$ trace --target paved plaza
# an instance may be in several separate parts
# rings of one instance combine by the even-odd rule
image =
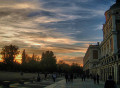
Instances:
[[[80,78],[76,79],[74,79],[73,83],[71,82],[66,83],[65,79],[63,78],[59,78],[58,77],[57,82],[54,83],[52,79],[44,80],[40,82],[32,82],[34,83],[29,82],[25,82],[25,83],[21,85],[22,84],[17,83],[10,85],[10,87],[8,88],[104,88],[104,82],[102,81],[101,80],[99,84],[94,84],[93,80],[89,79],[86,79],[86,81],[82,81]],[[7,87],[3,87],[1,86],[0,88],[5,88]],[[120,86],[116,87],[119,88],[120,88]]]
[[[70,82],[66,84],[65,80],[62,80],[51,85],[44,88],[104,88],[104,82],[101,82],[100,80],[100,84],[94,84],[93,80],[89,79],[85,80],[87,81],[83,81],[80,79],[74,79],[73,83]]]

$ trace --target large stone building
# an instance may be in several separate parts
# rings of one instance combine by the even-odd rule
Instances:
[[[100,55],[99,44],[97,45],[91,45],[89,46],[87,51],[83,60],[84,67],[86,75],[93,74],[95,73],[95,70],[93,70],[93,66],[94,68],[98,63],[99,60],[97,59],[101,56],[98,55]]]
[[[92,74],[96,75],[95,74],[95,73],[100,75],[100,77],[102,80],[106,80],[110,74],[111,75],[112,75],[114,79],[117,83],[120,82],[120,54],[119,56],[120,50],[120,0],[116,0],[116,3],[111,6],[110,9],[105,12],[106,21],[104,25],[103,23],[103,40],[100,45],[97,45],[98,46],[98,58],[97,62],[90,63],[94,58],[89,54],[87,53],[90,51],[94,52],[95,51],[91,49],[93,48],[88,48],[88,49],[85,55],[83,62],[84,63],[83,67],[84,71],[88,71],[89,69],[89,75]],[[96,45],[92,45],[92,46],[96,46]]]

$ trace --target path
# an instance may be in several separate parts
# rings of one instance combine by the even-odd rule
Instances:
[[[104,88],[104,82],[100,81],[100,84],[94,84],[93,80],[89,79],[88,79],[85,81],[81,81],[81,79],[75,79],[73,83],[68,83],[66,84],[65,80],[60,81],[55,83],[55,84],[50,85],[44,88]],[[120,88],[119,86],[118,88]]]

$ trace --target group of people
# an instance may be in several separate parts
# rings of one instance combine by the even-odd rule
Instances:
[[[91,74],[91,78],[94,80],[94,84],[96,84],[96,81],[98,85],[99,83],[99,75],[97,74],[98,75],[94,75],[92,76]],[[86,77],[86,75],[84,74],[81,75],[82,81],[85,81]],[[88,77],[88,76],[87,75],[87,77]]]
[[[105,83],[104,88],[117,88],[117,86],[111,75],[107,78],[109,79],[105,81]],[[94,80],[94,84],[99,84],[99,75],[98,74],[96,75],[90,75],[90,77]],[[82,81],[85,81],[86,75],[84,74],[81,75]]]
[[[108,78],[109,79],[105,81],[105,83],[104,88],[117,88],[117,86],[115,82],[112,78],[111,74]],[[95,77],[95,74],[93,78],[94,80],[94,84],[96,84],[96,81],[98,85],[99,83],[99,77],[98,73]]]
[[[93,76],[94,84],[96,84],[96,81],[98,85],[99,83],[99,75],[98,74]]]
[[[117,86],[113,79],[112,80],[112,76],[109,76],[107,81],[106,79],[106,81],[104,87],[105,88],[117,88]],[[64,76],[65,74],[66,83],[71,82],[73,82],[74,75],[72,74],[74,73],[65,73]],[[99,84],[99,75],[98,74],[96,75],[92,75],[91,78],[93,78],[94,82],[95,85],[96,83]],[[53,73],[52,76],[53,81],[55,82],[56,81],[56,77],[57,77],[55,73]],[[82,81],[85,81],[86,75],[84,74],[81,75]],[[37,80],[39,83],[41,79],[40,78],[39,72],[38,74]],[[47,76],[47,74],[45,74],[45,79]]]
[[[84,74],[81,75],[82,81],[85,81],[86,77],[86,75]]]
[[[104,87],[105,88],[117,88],[117,86],[114,80],[113,81],[111,74],[108,78],[108,80],[106,80]]]
[[[52,74],[51,75],[54,83],[56,80],[56,76],[57,78],[56,73],[54,73]],[[41,80],[40,74],[38,72],[37,81],[38,82],[42,81]],[[45,80],[46,80],[48,76],[51,76],[46,73],[44,74]]]
[[[73,77],[74,79],[73,73],[68,74],[70,73],[66,73],[65,75],[66,83],[71,82],[73,82]]]

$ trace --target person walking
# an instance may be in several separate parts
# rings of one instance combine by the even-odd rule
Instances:
[[[38,82],[42,81],[41,80],[39,73],[38,72],[37,81]]]
[[[71,82],[73,82],[73,72],[72,74],[71,72],[70,77]]]
[[[81,77],[83,82],[83,78],[84,78],[82,73]]]
[[[52,76],[54,83],[56,80],[56,74],[54,73],[53,72]]]
[[[70,73],[68,73],[68,82],[70,82]]]
[[[94,75],[93,80],[94,80],[94,84],[96,84],[96,75]]]
[[[65,74],[66,84],[68,81],[68,73]]]
[[[84,75],[86,74],[83,74],[81,75],[82,81],[85,81],[86,76]]]
[[[117,88],[117,86],[113,79],[112,78],[111,74],[108,78],[108,80],[106,80],[104,87],[105,88]]]
[[[97,73],[97,84],[99,84],[99,75]]]
[[[86,78],[86,75],[84,73],[83,76],[84,82]]]
[[[47,77],[47,73],[43,74],[45,75],[45,80]]]

